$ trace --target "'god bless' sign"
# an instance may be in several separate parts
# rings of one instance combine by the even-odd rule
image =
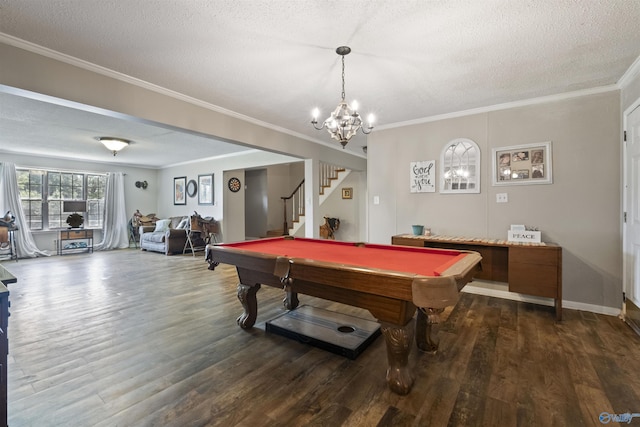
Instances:
[[[425,192],[435,192],[435,160],[429,160],[431,161],[410,162],[410,193]]]

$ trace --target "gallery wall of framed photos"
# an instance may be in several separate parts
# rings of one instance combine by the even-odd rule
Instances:
[[[553,182],[552,177],[552,151],[551,142],[545,142],[532,144],[519,145],[495,148],[492,151],[492,177],[494,186],[511,185],[550,184]]]

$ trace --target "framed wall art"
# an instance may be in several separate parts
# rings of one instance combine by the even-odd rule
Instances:
[[[410,193],[432,192],[436,192],[436,177],[435,160],[430,160],[428,161],[422,161],[410,162]]]
[[[342,188],[342,199],[352,199],[353,195],[353,188],[349,187],[344,187],[346,188]]]
[[[492,164],[493,186],[508,185],[552,184],[552,153],[551,142],[544,142],[542,143],[520,145],[496,148],[493,149]]]
[[[186,191],[187,177],[175,177],[174,180],[174,205],[186,205]]]
[[[198,205],[210,205],[214,204],[214,189],[213,185],[214,181],[214,174],[205,174],[203,175],[198,175],[198,186],[199,190],[198,197]]]

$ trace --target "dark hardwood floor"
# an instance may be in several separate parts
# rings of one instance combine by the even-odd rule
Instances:
[[[552,308],[468,294],[464,294],[455,308],[445,313],[443,322],[437,327],[441,350],[434,355],[412,351],[411,363],[415,366],[416,380],[412,393],[401,397],[389,391],[385,382],[386,352],[382,336],[354,361],[264,331],[264,322],[283,312],[281,290],[265,287],[258,292],[259,310],[258,324],[250,331],[241,330],[234,321],[242,309],[236,297],[237,275],[232,267],[222,266],[211,272],[201,256],[167,256],[133,249],[107,252],[2,262],[20,281],[10,286],[9,426],[388,426],[600,426],[599,414],[640,413],[640,339],[619,318],[565,309],[563,322],[557,323]],[[301,295],[301,303],[371,318],[365,311]],[[640,424],[638,417],[631,424]]]

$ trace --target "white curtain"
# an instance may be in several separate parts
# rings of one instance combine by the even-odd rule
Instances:
[[[95,250],[105,250],[127,248],[129,247],[128,222],[125,206],[124,177],[123,173],[119,172],[109,173],[106,187],[104,211],[104,218],[102,230],[102,241],[95,246]]]
[[[6,162],[2,162],[0,166],[0,210],[2,210],[1,216],[8,210],[15,216],[18,229],[14,232],[16,249],[18,258],[33,258],[39,256],[47,256],[51,255],[38,249],[31,232],[26,225],[27,223],[22,207],[17,179],[15,164]]]

